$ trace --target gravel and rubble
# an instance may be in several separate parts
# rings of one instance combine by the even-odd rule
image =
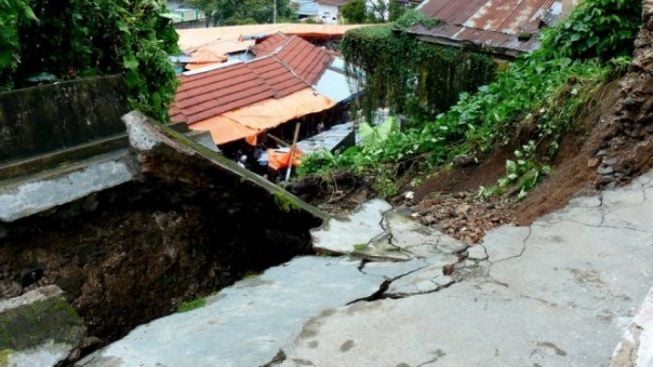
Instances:
[[[417,204],[407,199],[399,207],[399,211],[403,208],[410,212],[410,217],[424,225],[434,227],[446,234],[460,240],[469,245],[478,243],[488,231],[501,225],[512,222],[512,204],[498,199],[484,199],[475,192],[469,191],[462,191],[453,193],[438,193],[428,196]]]

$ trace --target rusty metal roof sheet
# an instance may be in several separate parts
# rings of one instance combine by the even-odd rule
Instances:
[[[518,38],[521,33],[533,34],[538,32],[542,24],[541,17],[547,13],[558,0],[426,0],[418,9],[427,16],[441,22],[431,30],[419,25],[412,29],[413,33],[433,38],[437,42],[448,44],[460,44],[469,43],[480,46],[489,47],[509,53],[527,52],[537,47],[536,35],[523,41]]]

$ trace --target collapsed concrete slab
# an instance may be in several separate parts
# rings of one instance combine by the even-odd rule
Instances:
[[[205,306],[159,319],[135,329],[126,337],[79,362],[79,366],[91,367],[150,366],[160,365],[182,367],[244,367],[261,366],[273,360],[281,349],[285,349],[302,330],[302,325],[314,314],[328,314],[332,308],[341,306],[355,299],[374,293],[378,288],[380,281],[378,277],[357,271],[358,262],[340,258],[318,257],[300,257],[280,266],[271,268],[261,275],[247,278],[213,296],[207,297]]]
[[[136,326],[172,312],[184,301],[214,292],[231,284],[249,272],[257,272],[286,261],[295,256],[311,252],[309,230],[320,225],[326,216],[270,182],[238,166],[214,151],[135,111],[125,117],[131,143],[129,150],[106,161],[94,162],[86,168],[75,167],[57,182],[65,182],[66,192],[80,196],[69,202],[57,202],[51,207],[8,222],[0,222],[0,298],[12,298],[40,286],[56,284],[68,294],[77,311],[84,317],[90,334],[108,342],[123,336]],[[101,171],[109,174],[127,172],[127,182],[106,185],[108,178],[94,173],[106,162],[110,168],[122,162],[122,169]],[[0,200],[8,200],[10,207],[28,209],[19,199],[33,194],[1,196]],[[75,190],[81,185],[91,185],[95,183],[104,184],[88,193]],[[79,169],[89,174],[79,176]],[[60,192],[50,190],[52,196]]]
[[[381,199],[375,199],[361,205],[354,213],[345,217],[337,218],[332,218],[325,223],[321,228],[311,231],[313,246],[317,249],[341,254],[354,252],[358,248],[366,246],[372,241],[378,237],[384,235],[385,231],[382,225],[383,218],[384,213],[392,209],[390,204]]]
[[[441,254],[450,254],[460,252],[468,248],[462,242],[450,237],[435,229],[427,227],[392,210],[392,206],[383,200],[379,199],[374,199],[363,204],[355,211],[349,215],[338,218],[331,218],[322,227],[312,231],[313,245],[316,249],[341,254],[353,254],[370,259],[404,261],[416,258],[423,258]]]
[[[298,257],[287,263],[270,269],[261,275],[243,280],[206,299],[205,306],[189,312],[167,316],[135,329],[127,336],[79,362],[79,366],[133,366],[150,365],[248,367],[272,365],[286,359],[283,351],[288,349],[297,335],[311,334],[304,326],[315,314],[329,316],[334,308],[386,298],[403,297],[440,291],[455,282],[443,270],[459,261],[454,251],[459,251],[462,247],[444,243],[439,248],[437,243],[431,243],[427,256],[414,256],[405,262],[357,260],[340,257]],[[335,227],[340,234],[349,223],[356,228],[367,228],[354,235],[374,235],[386,209],[384,202],[376,200],[354,214],[355,220],[340,219]],[[419,223],[417,227],[392,214],[387,220],[395,225],[385,227],[390,237],[396,237],[402,246],[424,246],[428,235]],[[336,239],[337,235],[323,233],[322,238]],[[421,234],[407,233],[416,230]]]
[[[68,359],[75,359],[79,353],[78,349],[82,343],[86,330],[82,321],[73,308],[64,298],[62,290],[55,286],[48,286],[36,289],[18,297],[0,302],[0,366],[9,367],[57,366]]]

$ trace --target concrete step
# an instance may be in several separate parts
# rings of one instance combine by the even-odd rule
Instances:
[[[6,163],[0,164],[0,181],[22,176],[26,176],[49,169],[53,169],[58,166],[65,165],[90,157],[128,147],[128,139],[125,133],[111,136],[91,142],[35,156]]]

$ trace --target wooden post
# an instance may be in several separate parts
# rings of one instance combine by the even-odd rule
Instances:
[[[296,123],[292,144],[290,149],[289,160],[289,165],[286,174],[285,180],[287,181],[289,180],[291,175],[294,158],[294,155],[298,138],[299,137],[300,123]]]

